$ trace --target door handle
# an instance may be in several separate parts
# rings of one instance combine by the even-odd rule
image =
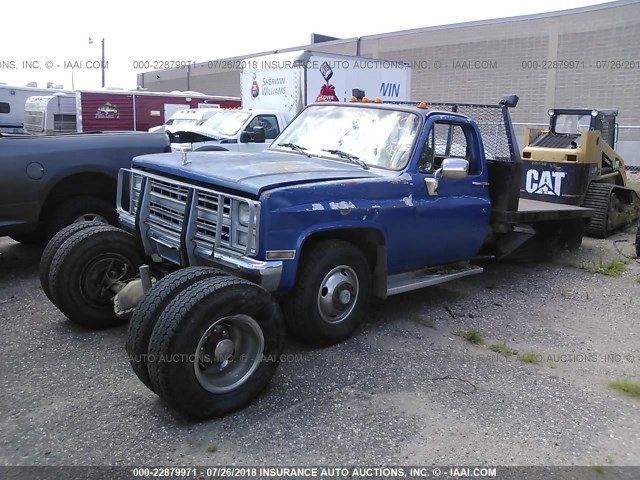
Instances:
[[[488,182],[473,181],[472,184],[473,185],[487,187],[491,184]]]

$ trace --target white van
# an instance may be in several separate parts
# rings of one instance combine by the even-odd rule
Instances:
[[[148,129],[151,132],[166,131],[170,131],[177,126],[183,127],[188,126],[197,126],[202,124],[214,115],[220,111],[219,106],[212,106],[208,107],[195,109],[184,109],[176,112],[162,125]]]

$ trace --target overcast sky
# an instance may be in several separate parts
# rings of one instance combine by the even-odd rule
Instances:
[[[21,86],[33,80],[43,87],[49,81],[71,88],[72,72],[76,89],[98,89],[101,84],[101,70],[85,68],[87,60],[100,60],[100,39],[105,38],[107,63],[106,84],[113,87],[136,88],[136,74],[146,70],[133,68],[136,61],[204,61],[308,44],[312,33],[348,38],[423,27],[547,12],[598,4],[603,2],[583,0],[538,0],[534,2],[506,2],[502,0],[458,0],[454,2],[415,2],[415,8],[405,8],[411,2],[341,0],[337,2],[261,1],[204,2],[190,0],[151,2],[109,0],[104,2],[59,0],[41,0],[21,1],[11,0],[2,4],[2,26],[0,30],[0,82]],[[32,62],[30,68],[23,62]]]

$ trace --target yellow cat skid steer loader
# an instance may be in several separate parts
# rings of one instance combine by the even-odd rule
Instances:
[[[616,110],[562,109],[549,110],[550,122],[547,129],[525,129],[523,156],[523,180],[521,188],[521,197],[551,202],[578,205],[594,209],[597,213],[589,221],[585,228],[585,234],[603,239],[617,229],[633,222],[640,217],[640,198],[635,190],[628,188],[624,161],[614,149],[617,138]]]

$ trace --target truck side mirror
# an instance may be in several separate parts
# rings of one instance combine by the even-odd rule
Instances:
[[[260,126],[256,126],[250,131],[246,131],[241,132],[240,139],[240,143],[265,143],[265,131],[264,127]]]
[[[469,163],[466,159],[452,158],[445,158],[442,163],[442,177],[446,179],[451,179],[453,180],[465,178],[467,176],[469,168]]]

